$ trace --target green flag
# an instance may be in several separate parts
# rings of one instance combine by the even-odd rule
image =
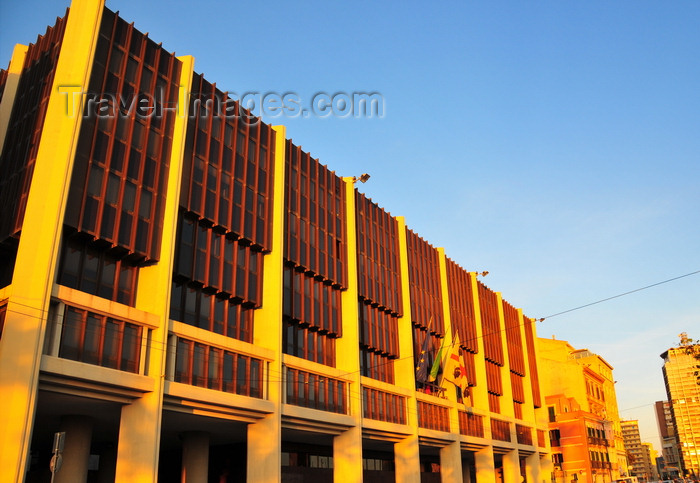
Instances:
[[[428,381],[433,382],[436,380],[440,367],[442,363],[443,355],[446,349],[445,343],[446,339],[444,336],[442,339],[441,346],[435,358],[429,374]]]

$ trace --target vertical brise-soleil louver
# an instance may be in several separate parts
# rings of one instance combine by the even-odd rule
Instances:
[[[22,70],[2,152],[0,156],[0,207],[0,244],[11,237],[19,237],[21,230],[42,130],[67,20],[68,11],[64,17],[58,18],[54,26],[47,27],[46,32],[38,37],[36,42],[29,45]],[[0,77],[3,92],[7,76],[7,72]]]
[[[370,351],[392,358],[398,357],[398,318],[401,313],[401,284],[399,263],[398,223],[393,217],[363,195],[355,190],[356,210],[358,286],[360,321],[360,343]]]
[[[139,264],[156,262],[159,257],[175,113],[162,107],[177,104],[181,63],[170,53],[110,11],[105,8],[86,100],[65,221],[67,226],[111,251],[114,255]],[[142,99],[147,99],[153,109],[145,112],[133,108]]]
[[[346,251],[346,222],[345,189],[343,180],[288,139],[286,146],[286,166],[285,205],[286,209],[285,232],[284,315],[289,321],[318,331],[331,337],[342,336],[341,303],[341,290],[347,286]]]
[[[476,327],[476,319],[474,307],[474,297],[471,279],[469,273],[449,258],[446,258],[446,266],[449,297],[450,315],[453,332],[457,332],[463,350],[462,354],[464,358],[468,381],[471,386],[476,385],[476,371],[473,357],[478,353],[478,341]]]
[[[176,255],[171,317],[243,340],[249,340],[252,335],[250,308],[262,306],[262,291],[263,253],[271,249],[270,242],[274,147],[274,130],[256,118],[199,74],[194,74],[191,94],[180,196]]]

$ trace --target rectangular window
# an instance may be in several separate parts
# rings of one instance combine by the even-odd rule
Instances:
[[[67,305],[63,324],[59,349],[59,357],[134,373],[138,373],[139,369],[141,342],[143,334],[143,328],[135,324],[111,318]]]
[[[258,398],[262,398],[263,376],[263,365],[262,360],[179,338],[176,347],[176,364],[175,381],[183,383],[236,394]]]
[[[392,394],[368,387],[362,387],[363,413],[363,417],[383,421],[399,424],[406,424],[405,405],[405,398],[398,395]]]
[[[286,402],[289,404],[343,414],[347,414],[347,409],[345,399],[346,383],[343,381],[287,367],[285,372],[287,380],[287,386]]]
[[[418,400],[418,425],[423,428],[446,432],[450,431],[449,422],[449,409],[446,407],[428,403]]]

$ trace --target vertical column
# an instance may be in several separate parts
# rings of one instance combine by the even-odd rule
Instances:
[[[174,125],[164,212],[160,262],[140,270],[135,307],[158,316],[159,326],[151,331],[149,356],[144,373],[154,379],[154,391],[146,394],[132,403],[122,407],[121,415],[116,472],[116,481],[157,481],[161,426],[170,300],[177,225],[177,217],[187,123],[188,98],[191,88],[194,60],[191,56],[177,57],[182,64],[181,69],[178,104]]]
[[[8,70],[5,86],[0,104],[0,154],[2,152],[7,131],[22,70],[28,49],[26,45],[17,44],[14,48],[12,58]]]
[[[205,432],[193,431],[182,434],[183,440],[182,463],[182,472],[181,483],[207,483],[208,479],[209,447],[209,434]]]
[[[405,218],[397,217],[398,230],[397,235],[399,241],[400,267],[402,291],[403,315],[398,322],[398,331],[400,358],[395,360],[395,385],[415,391],[415,361],[413,357],[413,332],[411,320],[410,288]],[[420,483],[420,459],[418,439],[417,401],[415,395],[406,398],[407,425],[413,433],[394,445],[396,481],[411,483]]]
[[[495,483],[496,480],[495,475],[495,469],[493,449],[491,446],[487,446],[474,453],[476,474],[476,483]]]
[[[539,483],[540,481],[540,460],[539,453],[536,452],[526,458],[526,479],[528,482]]]
[[[463,479],[463,474],[460,443],[459,441],[455,441],[440,449],[440,463],[441,483],[462,483]]]
[[[512,450],[503,455],[503,478],[504,482],[519,482],[523,480],[520,474],[519,456],[517,450]]]
[[[397,482],[416,483],[420,483],[420,459],[418,439],[416,425],[415,429],[416,433],[406,437],[401,441],[394,444],[395,478]]]
[[[285,211],[284,202],[286,131],[284,126],[275,126],[274,186],[273,190],[271,244],[271,252],[265,255],[263,269],[263,306],[256,311],[253,336],[254,344],[272,350],[277,357],[267,365],[267,398],[276,405],[274,412],[258,422],[248,425],[247,458],[247,483],[273,482],[281,480],[281,418],[283,395],[282,337],[283,299],[283,243]]]
[[[451,443],[440,450],[440,455],[441,477],[443,483],[452,482],[456,483],[462,481],[462,466],[461,451],[459,439],[460,433],[458,407],[456,389],[452,383],[448,382],[445,392],[448,400],[452,403],[449,409],[450,427],[451,433],[457,437],[457,441]],[[442,295],[442,307],[445,332],[444,336],[448,353],[442,355],[447,358],[453,349],[452,344],[454,341],[454,332],[451,323],[449,288],[447,276],[446,258],[444,248],[438,248],[440,276],[441,289]]]
[[[82,416],[64,416],[61,420],[60,430],[66,433],[65,439],[64,450],[62,455],[63,461],[60,471],[55,474],[55,483],[83,483],[87,481],[89,459],[90,455],[92,431],[92,422],[90,418]]]
[[[352,378],[349,384],[349,403],[350,415],[355,419],[355,426],[347,430],[334,438],[334,481],[362,482],[363,475],[362,454],[362,416],[359,353],[357,245],[354,178],[344,178],[345,186],[346,206],[347,290],[342,292],[342,308],[343,336],[336,340],[336,354],[337,368],[343,371]]]
[[[81,121],[81,115],[69,116],[66,111],[66,97],[57,93],[60,86],[74,86],[77,90],[87,91],[103,8],[103,1],[74,0],[68,18],[45,116],[43,130],[38,150],[19,243],[10,296],[8,300],[3,336],[0,345],[0,384],[2,388],[3,410],[0,414],[0,481],[21,481],[25,474],[36,404],[39,368],[46,327],[51,292],[54,279],[60,238],[67,196]],[[75,112],[82,113],[82,97],[77,95],[79,107]]]

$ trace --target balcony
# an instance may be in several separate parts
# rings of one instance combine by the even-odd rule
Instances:
[[[603,446],[607,447],[610,446],[610,441],[606,439],[602,438],[588,436],[588,443],[589,445],[598,446]]]

